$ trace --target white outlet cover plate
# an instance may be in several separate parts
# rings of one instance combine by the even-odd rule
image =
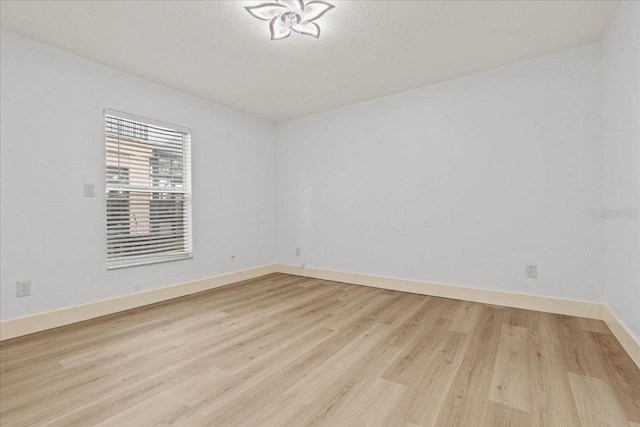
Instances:
[[[527,265],[526,268],[526,274],[527,278],[537,278],[537,265]]]
[[[17,283],[17,297],[22,297],[31,295],[31,282],[29,281],[20,281],[18,282]]]
[[[89,183],[85,183],[84,186],[84,197],[88,197],[90,198],[95,197],[95,184]]]

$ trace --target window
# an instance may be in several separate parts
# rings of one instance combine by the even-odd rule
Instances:
[[[110,110],[105,110],[106,176],[107,256],[107,269],[189,258],[192,251],[191,224],[190,132],[186,129]]]

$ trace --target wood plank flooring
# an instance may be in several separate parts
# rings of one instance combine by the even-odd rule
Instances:
[[[187,426],[348,426],[353,425],[404,426],[640,426],[640,372],[602,321],[598,321],[405,293],[285,275],[272,275],[142,308],[0,343],[0,423],[3,427],[42,425],[65,426],[83,425],[120,426],[182,425]]]

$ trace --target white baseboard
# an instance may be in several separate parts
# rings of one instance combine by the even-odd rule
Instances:
[[[220,275],[198,280],[137,293],[65,308],[7,320],[0,322],[0,341],[66,325],[155,303],[231,284],[237,282],[258,277],[276,272],[276,264],[271,264],[263,266]]]
[[[533,310],[596,319],[601,319],[602,313],[602,304],[600,303],[574,300],[492,290],[487,289],[403,279],[304,267],[285,264],[277,264],[277,270],[282,273],[334,281],[434,296]]]
[[[636,364],[640,367],[640,341],[606,304],[599,303],[516,293],[428,282],[296,266],[284,264],[272,264],[254,268],[133,294],[8,320],[0,322],[0,341],[66,325],[179,297],[223,286],[277,272],[306,277],[407,292],[538,311],[604,320],[614,335]]]
[[[606,324],[634,362],[640,369],[640,341],[631,331],[628,327],[611,309],[608,305],[603,304],[602,320],[604,320]]]
[[[605,321],[609,328],[638,367],[640,368],[640,341],[606,304],[600,303],[549,297],[451,285],[354,273],[303,267],[285,264],[277,264],[277,272],[306,277],[374,287],[433,296],[491,304],[558,314],[589,318]]]

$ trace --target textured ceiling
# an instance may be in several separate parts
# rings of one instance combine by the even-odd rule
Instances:
[[[253,1],[42,1],[1,1],[0,12],[2,29],[39,41],[162,84],[259,117],[279,121],[410,89],[553,52],[600,40],[618,2],[610,1],[332,1],[337,6],[317,21],[323,31],[320,39],[300,35],[277,41],[270,41],[268,23],[253,18],[243,8],[260,2]]]

